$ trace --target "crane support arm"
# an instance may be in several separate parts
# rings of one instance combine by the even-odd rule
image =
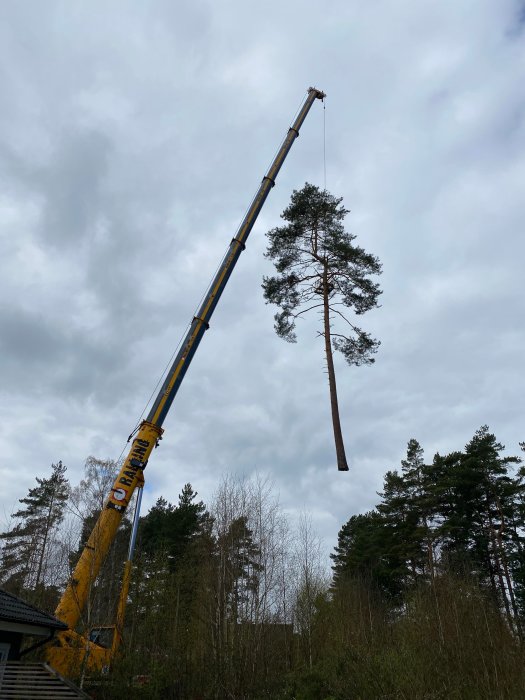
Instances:
[[[83,550],[55,612],[56,617],[67,624],[74,631],[87,601],[92,584],[96,578],[104,560],[114,539],[126,507],[136,487],[143,483],[143,470],[153,449],[162,433],[162,430],[144,420],[137,434],[133,440],[131,448],[116,478],[106,502]]]
[[[259,188],[223,260],[195,317],[150,411],[146,420],[142,422],[133,440],[131,448],[113,485],[105,505],[83,551],[56,610],[56,616],[74,630],[86,604],[91,586],[95,579],[114,539],[123,515],[136,487],[143,482],[143,473],[152,450],[158,443],[163,431],[162,425],[197,348],[209,324],[210,319],[256,220],[276,179],[282,165],[314,101],[326,97],[318,88],[309,88],[307,96],[269,169],[263,178]]]

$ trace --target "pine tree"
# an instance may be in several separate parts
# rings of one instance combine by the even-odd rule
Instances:
[[[352,310],[355,315],[361,315],[377,306],[380,293],[379,285],[371,280],[371,276],[380,274],[381,266],[378,259],[353,243],[356,236],[344,230],[343,221],[348,213],[342,204],[342,198],[336,198],[327,192],[307,183],[302,190],[293,192],[290,205],[281,215],[287,225],[270,230],[267,234],[269,241],[266,257],[274,261],[278,276],[263,278],[263,288],[266,301],[277,305],[282,309],[275,316],[275,328],[278,335],[290,342],[296,342],[295,323],[301,315],[314,309],[320,309],[322,318],[322,329],[319,334],[324,340],[338,470],[348,470],[340,421],[333,354],[333,349],[340,351],[350,365],[372,364],[379,343],[347,317],[340,308]],[[344,329],[337,333],[332,330],[332,322],[337,319]]]
[[[28,597],[35,601],[41,595],[34,595],[47,584],[48,564],[51,550],[54,544],[54,535],[58,527],[63,520],[69,492],[69,483],[65,475],[66,467],[60,461],[51,467],[51,476],[47,478],[36,477],[37,486],[30,489],[27,496],[19,500],[25,507],[12,514],[17,524],[10,530],[0,534],[0,538],[4,540],[2,555],[2,585],[16,594],[29,592]]]
[[[420,561],[420,547],[418,527],[418,513],[414,503],[411,499],[410,489],[403,475],[396,470],[386,472],[384,480],[383,491],[379,494],[382,499],[376,508],[383,519],[383,525],[385,532],[384,540],[391,562],[395,563],[396,570],[392,572],[400,582],[403,589],[407,589],[417,581]]]
[[[467,549],[465,533],[467,529],[468,517],[468,512],[464,512],[466,504],[459,498],[458,504],[457,482],[463,456],[461,452],[456,451],[444,456],[436,453],[431,464],[426,466],[426,486],[427,508],[430,519],[433,525],[433,536],[440,552],[439,569],[445,568],[452,573],[463,575],[469,571]]]
[[[344,585],[347,579],[361,581],[397,601],[405,585],[406,573],[405,563],[396,550],[392,527],[376,509],[363,514],[352,516],[340,530],[338,536],[338,543],[333,554],[330,555],[333,562],[334,585],[336,589]]]
[[[402,472],[410,510],[412,528],[408,534],[409,544],[408,550],[411,567],[414,577],[425,576],[434,577],[434,537],[431,525],[432,517],[432,501],[429,493],[428,468],[424,463],[424,451],[418,441],[412,438],[408,443],[406,458],[401,461]]]
[[[204,503],[195,501],[198,494],[193,490],[191,484],[186,484],[179,496],[179,501],[177,506],[172,505],[161,496],[145,517],[141,519],[141,545],[144,552],[151,556],[162,551],[166,554],[170,571],[175,571],[185,555],[192,540],[200,534],[208,517]]]
[[[454,452],[444,456],[437,454],[430,466],[424,468],[425,486],[425,505],[427,516],[433,524],[430,534],[440,552],[439,570],[464,577],[474,577],[482,587],[490,591],[494,600],[505,612],[509,624],[519,629],[519,614],[524,565],[522,527],[524,512],[520,510],[524,489],[520,472],[514,477],[509,468],[521,461],[516,457],[504,457],[500,454],[504,448],[486,426],[481,426],[462,452]]]
[[[252,530],[249,526],[247,517],[242,516],[233,520],[226,531],[218,534],[216,545],[215,556],[218,573],[219,587],[217,593],[223,619],[233,623],[243,620],[245,616],[243,611],[252,594],[257,590],[258,578],[262,568],[259,562],[260,549],[254,541]]]
[[[525,615],[525,536],[523,532],[523,525],[525,522],[525,467],[521,466],[513,480],[513,497],[514,509],[510,526],[512,545],[512,550],[509,563],[515,591],[516,601],[519,611],[520,618],[523,619]],[[521,450],[525,452],[525,442],[519,443]]]
[[[211,538],[211,519],[203,502],[196,500],[198,495],[189,484],[185,484],[176,507],[160,496],[146,516],[141,519],[139,533],[139,554],[138,561],[141,582],[133,596],[151,620],[159,620],[163,615],[174,616],[172,628],[166,628],[165,632],[176,637],[177,653],[184,655],[198,618],[202,611],[196,612],[204,570],[210,565],[214,543]]]
[[[477,497],[473,510],[473,516],[471,535],[471,550],[474,562],[478,562],[481,570],[485,569],[489,576],[492,588],[498,600],[503,603],[510,624],[517,613],[515,598],[509,567],[510,539],[511,531],[509,527],[513,520],[514,503],[513,498],[513,481],[508,472],[509,465],[519,463],[519,459],[515,457],[500,457],[504,447],[489,430],[486,424],[478,430],[465,448],[464,473],[473,473],[478,480],[477,488],[474,492]]]

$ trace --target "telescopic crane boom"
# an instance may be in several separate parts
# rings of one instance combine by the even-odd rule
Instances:
[[[114,540],[119,525],[136,488],[143,483],[143,473],[153,448],[157,446],[163,432],[162,426],[187,370],[205,332],[209,327],[210,319],[236,263],[245,246],[247,239],[272,187],[283,163],[314,101],[325,97],[324,93],[316,88],[311,87],[271,166],[263,178],[259,188],[234,238],[196,315],[193,319],[187,334],[146,419],[142,421],[132,441],[131,448],[114,482],[104,507],[66,587],[55,613],[56,617],[68,625],[69,631],[59,634],[54,646],[49,649],[49,662],[65,670],[57,647],[71,646],[73,638],[71,631],[75,630],[87,601],[90,589]]]

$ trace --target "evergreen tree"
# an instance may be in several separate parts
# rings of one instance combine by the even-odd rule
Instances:
[[[141,544],[143,552],[150,556],[162,551],[166,553],[170,571],[175,571],[186,553],[192,540],[201,533],[209,516],[202,501],[196,502],[197,493],[193,490],[191,484],[186,484],[179,496],[179,501],[177,506],[172,505],[161,496],[145,517],[141,519]]]
[[[199,616],[196,609],[201,590],[203,571],[207,571],[212,556],[211,519],[203,502],[196,500],[197,494],[189,484],[185,484],[176,507],[161,496],[145,517],[141,518],[139,533],[139,543],[140,555],[137,563],[141,581],[132,596],[141,610],[141,615],[149,618],[151,623],[165,629],[166,634],[175,634],[177,638],[176,645],[177,653],[185,656],[188,639],[196,625],[196,620]],[[168,628],[160,619],[175,614],[172,628]]]
[[[396,470],[386,472],[384,480],[383,490],[379,495],[383,498],[376,508],[383,518],[383,527],[385,531],[385,545],[387,544],[391,562],[396,562],[395,576],[401,582],[401,587],[405,589],[414,584],[417,579],[420,561],[420,546],[418,526],[418,512],[411,497],[409,487],[403,475]]]
[[[175,679],[185,678],[190,683],[185,692],[192,696],[191,682],[187,679],[195,672],[197,688],[202,688],[205,671],[199,660],[210,653],[206,645],[210,632],[208,621],[208,607],[214,596],[212,589],[216,577],[211,573],[215,544],[211,534],[211,519],[203,502],[197,500],[197,493],[186,483],[175,506],[162,496],[140,521],[138,547],[130,590],[129,612],[126,616],[126,628],[124,636],[137,658],[147,659],[146,667],[175,683]],[[169,659],[165,653],[169,649]]]
[[[334,586],[337,590],[349,580],[362,581],[367,585],[380,591],[396,601],[403,589],[406,572],[404,560],[400,559],[392,538],[392,528],[383,516],[376,509],[363,514],[352,516],[339,532],[337,545],[334,553],[330,555],[333,562]]]
[[[443,560],[447,559],[446,568],[450,571],[462,575],[468,571],[468,566],[465,562],[466,552],[464,540],[465,520],[457,509],[456,475],[460,469],[461,461],[464,455],[460,452],[453,452],[443,456],[436,452],[431,464],[426,466],[426,492],[429,516],[433,526],[433,537],[439,543],[440,557],[440,568],[443,568]]]
[[[25,506],[12,514],[16,524],[12,529],[0,534],[0,538],[4,541],[2,553],[1,582],[5,588],[16,594],[22,594],[36,602],[41,596],[38,592],[49,583],[56,583],[47,580],[50,553],[55,543],[54,536],[58,527],[63,520],[70,486],[66,477],[66,466],[59,462],[51,465],[51,476],[47,478],[36,477],[37,486],[30,488],[27,496],[18,501]]]
[[[502,456],[503,447],[486,426],[481,426],[462,452],[453,452],[444,456],[436,454],[431,465],[424,465],[422,448],[416,440],[409,440],[406,457],[401,463],[401,471],[387,471],[378,509],[363,516],[353,516],[339,533],[339,541],[334,556],[334,585],[338,584],[342,574],[363,577],[364,572],[385,592],[399,596],[419,582],[434,581],[436,575],[452,574],[465,578],[473,578],[488,591],[504,613],[510,626],[521,632],[520,615],[524,606],[525,564],[523,528],[525,511],[524,484],[525,470],[513,477],[509,468],[519,462],[519,458]]]
[[[401,471],[390,471],[385,475],[383,491],[379,494],[382,499],[376,508],[382,517],[389,554],[392,562],[397,562],[396,579],[401,582],[404,589],[412,587],[420,580],[433,575],[433,535],[430,525],[431,513],[429,495],[427,491],[428,481],[427,471],[423,459],[423,450],[417,440],[411,439],[408,444],[406,458],[401,461]]]
[[[424,463],[424,451],[418,441],[412,438],[408,443],[406,458],[401,463],[403,477],[408,503],[410,529],[408,533],[408,545],[407,552],[413,577],[428,576],[432,579],[434,575],[434,537],[432,527],[432,500],[429,490],[429,469]]]
[[[506,611],[509,620],[517,613],[511,574],[510,561],[519,542],[517,503],[516,499],[522,488],[509,472],[509,466],[518,463],[518,458],[500,456],[504,448],[489,431],[488,426],[482,426],[475,434],[463,452],[455,452],[443,457],[437,454],[430,470],[432,485],[431,490],[438,522],[436,533],[441,549],[441,567],[463,576],[473,576],[483,585],[490,589],[494,598]]]
[[[218,596],[223,612],[223,618],[235,623],[246,617],[243,611],[250,598],[257,590],[258,579],[262,568],[259,562],[260,549],[253,539],[253,532],[249,526],[247,517],[242,516],[233,520],[229,525],[227,531],[218,535],[216,545],[216,556],[219,569],[219,585]]]
[[[511,546],[511,530],[509,526],[514,520],[514,483],[508,472],[510,465],[521,461],[516,457],[501,457],[504,447],[489,431],[488,426],[482,426],[465,448],[464,469],[465,474],[473,473],[478,480],[478,486],[475,492],[477,499],[473,509],[473,526],[471,532],[471,550],[473,561],[477,563],[481,572],[485,569],[497,600],[502,603],[510,623],[513,616],[517,614],[514,592],[509,567],[509,557]]]
[[[380,292],[379,285],[371,280],[371,276],[380,274],[381,266],[378,259],[353,243],[356,236],[344,230],[343,221],[348,213],[342,204],[342,198],[336,198],[327,192],[307,183],[302,190],[293,192],[290,204],[281,216],[287,222],[284,226],[272,229],[267,234],[269,241],[266,257],[274,261],[278,276],[263,278],[263,288],[266,301],[277,305],[282,309],[275,317],[275,328],[278,335],[290,342],[296,342],[295,326],[297,318],[309,311],[319,308],[322,318],[322,330],[318,333],[324,338],[338,470],[348,471],[340,422],[333,354],[333,349],[340,351],[350,365],[372,364],[379,343],[345,315],[347,308],[359,316],[376,307]],[[334,333],[332,326],[333,320],[338,320],[344,329]]]
[[[510,527],[512,546],[512,551],[510,555],[510,566],[512,578],[514,582],[516,602],[519,610],[519,615],[522,620],[525,615],[525,535],[523,531],[523,525],[525,521],[525,467],[521,466],[513,480],[514,490],[514,510]],[[525,442],[520,442],[520,449],[525,452]]]

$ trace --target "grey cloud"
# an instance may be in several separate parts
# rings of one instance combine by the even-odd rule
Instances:
[[[0,31],[2,104],[0,148],[4,198],[0,197],[0,260],[6,308],[0,321],[2,393],[0,430],[8,448],[0,468],[5,483],[13,462],[24,466],[4,497],[15,501],[48,463],[63,458],[76,479],[87,454],[115,457],[190,318],[305,90],[313,82],[327,92],[326,112],[316,103],[281,173],[167,419],[165,439],[148,466],[146,507],[161,493],[173,502],[183,482],[190,480],[206,501],[222,471],[272,473],[289,512],[311,508],[330,547],[343,520],[374,505],[384,470],[398,466],[410,436],[420,439],[428,455],[464,446],[478,426],[487,421],[512,454],[524,436],[520,422],[523,297],[520,285],[524,248],[522,191],[525,145],[520,72],[525,56],[521,40],[508,32],[517,23],[517,3],[462,0],[453,6],[385,1],[370,4],[341,2],[307,10],[297,2],[264,5],[159,2],[129,9],[97,3],[65,8],[58,2],[13,4]],[[269,263],[263,260],[264,231],[276,224],[292,190],[307,181],[323,183],[323,123],[326,115],[327,186],[353,210],[347,222],[361,244],[384,261],[382,308],[362,320],[383,342],[375,367],[353,370],[337,360],[341,411],[352,472],[342,478],[335,473],[327,385],[314,321],[302,323],[297,346],[289,346],[273,335],[273,310],[263,304],[259,282]],[[43,423],[45,430],[23,445],[14,437]],[[35,373],[40,377],[39,402],[31,401]]]
[[[104,217],[105,203],[104,179],[107,175],[107,168],[111,147],[109,139],[103,134],[95,132],[79,132],[67,134],[60,134],[55,145],[56,151],[47,167],[35,176],[43,203],[43,211],[41,225],[41,234],[47,242],[56,246],[68,246],[78,247],[86,237],[93,236],[100,217]]]
[[[86,337],[68,324],[52,322],[40,313],[22,308],[15,309],[8,307],[0,309],[0,352],[2,359],[0,370],[1,386],[5,398],[11,392],[24,394],[29,391],[40,398],[55,394],[66,396],[80,395],[86,398],[101,386],[108,388],[113,385],[112,376],[118,368],[118,358],[104,340]]]
[[[55,335],[41,315],[19,309],[15,310],[11,307],[6,308],[0,308],[0,326],[1,330],[0,347],[4,361],[12,366],[17,364],[22,372],[34,361],[44,365],[54,358],[60,359],[64,349],[59,336]],[[5,388],[8,373],[6,373],[3,384]]]

